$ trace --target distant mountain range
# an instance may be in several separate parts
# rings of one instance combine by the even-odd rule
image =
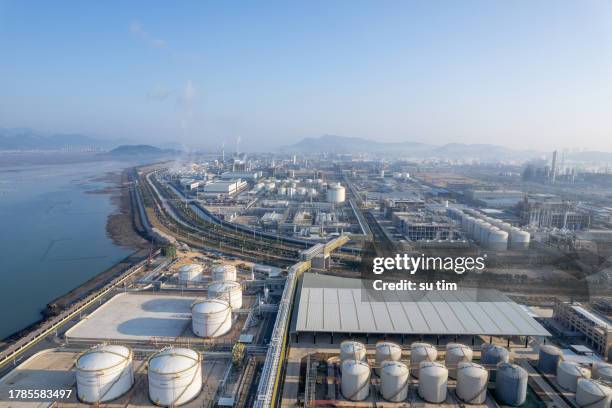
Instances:
[[[283,147],[281,151],[300,153],[323,153],[327,152],[353,154],[361,153],[382,154],[393,156],[428,158],[453,159],[506,160],[519,159],[528,159],[541,156],[546,153],[530,150],[516,150],[497,145],[483,144],[467,144],[453,143],[439,146],[415,142],[382,142],[360,138],[326,135],[316,138],[306,138],[295,144]]]
[[[47,134],[27,128],[14,128],[10,129],[4,128],[0,128],[0,150],[20,150],[24,151],[31,150],[85,149],[100,150],[107,150],[128,142],[126,139],[118,139],[112,140],[104,139],[100,139],[81,134]]]

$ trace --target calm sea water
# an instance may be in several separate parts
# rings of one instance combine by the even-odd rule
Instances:
[[[116,210],[109,194],[86,194],[88,192],[110,186],[106,183],[94,180],[111,171],[117,171],[130,166],[130,163],[113,161],[98,161],[93,162],[45,165],[16,165],[0,166],[0,322],[0,339],[5,337],[40,319],[42,310],[48,302],[70,290],[109,267],[130,253],[129,249],[115,245],[106,233],[107,216]]]

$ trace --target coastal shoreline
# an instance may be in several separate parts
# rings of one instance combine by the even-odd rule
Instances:
[[[136,264],[149,256],[152,245],[139,234],[133,215],[133,210],[129,190],[129,184],[128,174],[134,167],[128,167],[121,170],[107,173],[92,180],[109,184],[102,189],[86,191],[86,194],[104,194],[109,195],[114,208],[113,212],[107,216],[106,227],[106,232],[109,238],[117,245],[132,250],[130,254],[104,270],[60,296],[49,302],[41,312],[40,319],[9,335],[0,341],[0,349],[4,348],[14,341],[26,335],[37,328],[47,319],[56,315],[76,302],[102,287],[114,278],[120,275]]]

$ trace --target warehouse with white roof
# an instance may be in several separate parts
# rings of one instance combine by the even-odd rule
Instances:
[[[490,336],[506,338],[519,337],[527,339],[533,336],[550,336],[549,332],[530,316],[517,304],[497,290],[487,289],[460,289],[456,291],[419,293],[412,295],[408,293],[386,292],[376,299],[365,290],[361,279],[355,279],[305,273],[301,280],[295,302],[290,330],[292,342],[337,342],[350,337],[359,337],[368,342],[374,342],[382,338],[392,338],[402,342],[425,338],[437,343],[447,338],[469,337],[473,343],[478,336]]]

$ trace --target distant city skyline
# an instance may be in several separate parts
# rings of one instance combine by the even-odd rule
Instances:
[[[392,142],[412,141],[440,145],[448,143],[495,144],[521,150],[586,149],[612,152],[612,18],[612,1],[593,1],[437,2],[422,1],[377,3],[357,2],[308,2],[293,4],[275,2],[234,4],[190,2],[176,4],[138,1],[117,5],[68,1],[35,3],[0,0],[0,128],[27,127],[49,133],[79,133],[112,139],[125,138],[149,144],[180,143],[196,148],[219,149],[223,141],[231,151],[238,136],[245,150],[264,150],[327,134]]]

